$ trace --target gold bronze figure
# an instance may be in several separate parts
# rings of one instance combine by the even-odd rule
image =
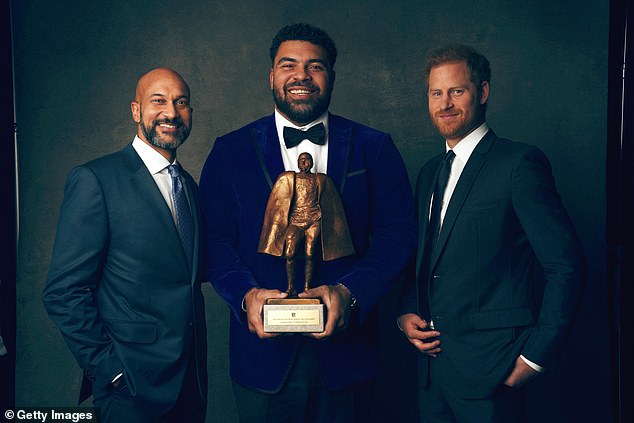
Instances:
[[[305,273],[304,290],[309,289],[314,267],[313,254],[318,241],[321,240],[323,260],[327,261],[349,255],[354,253],[343,206],[335,186],[327,175],[320,173],[311,173],[313,162],[312,156],[306,152],[299,155],[298,160],[299,172],[288,171],[281,174],[276,181],[269,198],[265,214],[263,227],[260,238],[258,252],[278,256],[285,255],[289,298],[298,295],[294,289],[295,259],[299,244],[304,240],[305,262]]]

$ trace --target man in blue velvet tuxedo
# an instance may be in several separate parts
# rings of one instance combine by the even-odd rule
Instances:
[[[196,185],[193,179],[176,161],[176,151],[190,133],[192,118],[189,87],[180,75],[171,69],[159,68],[146,73],[138,81],[135,100],[131,104],[132,116],[138,127],[135,139],[121,150],[72,169],[68,178],[58,224],[54,248],[43,300],[50,317],[57,326],[92,386],[93,402],[100,412],[102,422],[204,422],[207,390],[205,314],[199,272],[200,219]]]
[[[415,212],[408,176],[401,157],[389,135],[329,113],[328,109],[335,76],[336,49],[333,41],[324,31],[306,24],[294,24],[282,28],[273,40],[270,52],[272,66],[269,79],[275,105],[274,113],[217,139],[203,169],[200,182],[201,202],[205,226],[205,276],[230,307],[230,370],[241,421],[351,422],[368,420],[377,367],[378,304],[398,279],[415,250],[416,238]],[[307,151],[313,158],[314,172],[328,174],[337,188],[344,207],[355,254],[330,261],[315,261],[311,289],[299,293],[300,297],[320,297],[328,310],[324,333],[281,335],[263,332],[262,306],[267,298],[285,298],[287,283],[284,258],[258,253],[258,245],[269,195],[278,175],[286,171],[298,172],[298,156]],[[296,279],[304,280],[300,265]]]
[[[420,171],[416,187],[419,233],[416,275],[405,282],[400,304],[399,325],[412,344],[420,351],[421,413],[425,422],[524,422],[522,386],[552,364],[571,324],[581,293],[585,275],[583,256],[575,232],[556,191],[549,162],[541,151],[534,147],[500,138],[486,125],[485,112],[490,90],[490,66],[486,58],[468,46],[450,46],[433,52],[427,60],[424,70],[430,116],[434,125],[445,140],[445,152],[426,163]]]

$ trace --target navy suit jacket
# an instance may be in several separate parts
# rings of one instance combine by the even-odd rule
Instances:
[[[413,258],[416,241],[415,211],[409,180],[403,161],[389,135],[337,116],[329,115],[328,174],[338,189],[343,203],[355,251],[354,255],[326,262],[316,262],[312,286],[344,283],[357,299],[359,306],[346,331],[318,344],[319,364],[324,382],[330,388],[346,387],[374,378],[377,368],[378,303],[398,279],[407,262]],[[253,286],[284,291],[287,283],[284,258],[256,253],[267,203],[274,181],[284,169],[274,118],[270,115],[217,139],[203,169],[200,182],[201,202],[205,226],[205,275],[232,310],[230,334],[230,370],[232,378],[240,384],[267,392],[275,392],[280,389],[291,366],[302,335],[280,337],[273,340],[261,340],[249,331],[241,304],[244,296]],[[297,268],[297,280],[303,280],[303,270]]]
[[[449,203],[436,247],[433,251],[424,251],[430,205],[437,170],[444,154],[434,157],[421,168],[416,187],[419,231],[416,278],[412,277],[405,283],[400,302],[400,314],[417,313],[428,321],[432,318],[436,329],[440,331],[441,351],[438,359],[446,360],[444,375],[461,395],[474,398],[488,396],[506,379],[520,354],[535,363],[548,367],[552,362],[572,321],[581,293],[585,276],[584,259],[574,230],[556,190],[549,162],[542,152],[535,147],[499,138],[490,130],[476,147],[462,173]],[[423,382],[427,379],[428,357],[421,353]],[[425,254],[431,254],[431,272],[421,268]],[[423,280],[423,274],[430,274],[429,280]]]
[[[193,264],[188,263],[171,213],[155,182],[133,147],[129,144],[122,150],[73,169],[67,180],[48,277],[43,295],[43,301],[52,320],[59,328],[76,359],[95,389],[104,389],[122,371],[130,392],[151,410],[161,414],[172,407],[179,394],[192,345],[196,354],[200,394],[206,400],[206,336],[204,306],[200,285],[199,268],[200,220],[196,184],[189,174],[182,172],[195,223],[195,238]]]

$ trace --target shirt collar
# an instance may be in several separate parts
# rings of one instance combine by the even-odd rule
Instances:
[[[167,168],[170,164],[176,164],[176,159],[174,163],[170,163],[167,159],[155,150],[148,144],[135,135],[132,145],[151,174],[153,175],[162,171]]]
[[[315,120],[303,126],[299,126],[290,121],[285,117],[275,108],[274,116],[275,114],[275,121],[278,132],[283,131],[283,128],[286,126],[302,130],[306,130],[320,123],[323,123],[326,130],[326,138],[327,140],[328,128],[328,112],[324,112],[322,115]]]
[[[457,157],[459,157],[462,161],[466,163],[470,156],[473,152],[479,143],[489,130],[489,128],[486,122],[484,122],[477,128],[457,143],[453,150]],[[446,152],[450,149],[446,143]]]

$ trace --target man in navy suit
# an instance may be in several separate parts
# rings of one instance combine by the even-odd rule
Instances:
[[[430,160],[420,171],[416,190],[419,230],[416,276],[405,282],[400,305],[399,327],[420,352],[421,412],[425,422],[524,422],[523,385],[551,366],[570,326],[581,294],[585,273],[583,256],[575,232],[556,191],[549,162],[541,151],[532,146],[498,138],[485,121],[485,112],[490,90],[490,68],[488,60],[470,47],[457,45],[439,49],[431,54],[424,67],[429,111],[433,124],[446,141],[445,153]],[[442,185],[443,173],[449,177]]]
[[[135,139],[120,151],[76,167],[69,175],[60,214],[52,258],[43,298],[49,316],[58,327],[92,387],[93,401],[104,422],[204,422],[207,389],[205,313],[199,274],[200,219],[196,185],[192,177],[176,162],[176,151],[190,133],[192,118],[189,87],[180,75],[171,69],[157,68],[143,75],[138,82],[135,99],[131,104],[132,117],[139,127]]]
[[[368,419],[377,368],[378,305],[386,293],[391,289],[415,251],[416,237],[415,211],[408,176],[402,160],[389,135],[329,113],[328,109],[335,76],[336,49],[333,41],[324,31],[306,24],[295,24],[283,27],[272,40],[270,86],[275,104],[275,113],[217,139],[201,174],[201,204],[205,225],[205,276],[230,307],[230,371],[241,421],[320,421],[337,422],[364,421]],[[327,174],[338,189],[345,210],[355,254],[334,260],[315,262],[311,289],[301,292],[299,297],[320,297],[328,310],[323,333],[281,336],[263,331],[262,310],[266,298],[284,298],[287,284],[285,259],[257,252],[268,199],[277,176],[286,171],[298,172],[297,157],[306,151],[312,155],[315,172]],[[296,279],[304,280],[301,265]]]

